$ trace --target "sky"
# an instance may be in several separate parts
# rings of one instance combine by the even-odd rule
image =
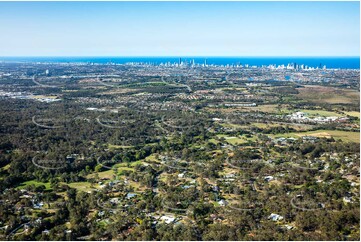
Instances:
[[[354,2],[0,2],[0,56],[360,56],[360,2]]]

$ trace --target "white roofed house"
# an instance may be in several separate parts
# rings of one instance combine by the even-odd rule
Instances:
[[[228,204],[227,201],[226,201],[222,199],[223,200],[218,201],[218,204],[221,206],[226,206]]]
[[[283,216],[277,214],[271,213],[271,215],[267,218],[270,219],[273,221],[278,221],[283,220]]]
[[[184,178],[185,174],[186,173],[180,173],[179,175],[178,173],[178,178]]]
[[[264,179],[267,183],[268,182],[274,180],[274,177],[272,176],[265,176]]]
[[[167,224],[169,224],[175,221],[175,217],[171,215],[164,215],[160,217],[160,221],[161,220]]]
[[[305,113],[303,112],[297,112],[293,114],[294,117],[301,118],[305,116]]]
[[[352,197],[348,196],[344,196],[346,197],[343,197],[343,201],[346,203],[352,203]]]

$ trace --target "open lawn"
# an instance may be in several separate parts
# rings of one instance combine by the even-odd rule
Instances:
[[[93,188],[90,182],[76,182],[72,183],[67,183],[69,184],[63,183],[65,184],[72,188],[73,188],[79,191],[88,192],[95,190],[99,187],[98,186],[97,184],[94,184]]]
[[[247,140],[236,137],[229,137],[225,139],[227,140],[226,141],[230,144],[234,145],[246,143],[247,141]]]
[[[341,140],[345,142],[353,142],[360,143],[360,133],[358,132],[341,131],[337,130],[315,130],[317,131],[297,132],[273,135],[268,135],[268,136],[276,138],[283,137],[287,138],[290,137],[295,138],[299,138],[303,136],[309,136],[329,138],[333,137],[336,140],[340,139]]]
[[[242,109],[249,111],[258,111],[270,113],[279,113],[280,111],[278,107],[278,105],[272,104],[270,105],[261,105],[253,107],[242,107]]]
[[[160,160],[156,159],[155,154],[153,154],[145,158],[145,161],[154,162],[160,162],[158,161]]]
[[[102,179],[113,179],[113,177],[115,174],[113,170],[107,170],[105,171],[99,172],[97,173],[99,178]],[[96,173],[94,173],[87,175],[88,180],[90,178],[94,178],[96,175]]]
[[[345,89],[330,87],[312,85],[307,85],[302,88],[298,88],[299,93],[297,96],[302,99],[308,101],[315,103],[328,103],[332,104],[343,103],[354,103],[356,104],[360,102],[360,93],[355,90]]]
[[[216,137],[223,138],[225,139],[227,143],[234,145],[246,143],[247,141],[247,139],[242,137],[243,138],[238,137],[228,136],[222,134],[218,134],[220,135],[216,135],[218,136]]]
[[[54,99],[59,98],[57,96],[53,96],[39,95],[33,95],[32,98],[37,99],[42,99],[46,98],[50,99]]]
[[[241,125],[228,123],[220,124],[224,127],[238,129],[246,129],[250,127],[250,126],[254,126],[258,128],[265,129],[275,127],[283,127],[287,126],[296,130],[304,131],[307,130],[311,129],[313,127],[312,125],[302,124],[283,123],[279,122],[274,122],[270,123],[252,123],[248,125]]]
[[[254,127],[263,128],[261,129],[276,127],[283,126],[285,125],[274,123],[253,123],[250,125],[256,126]]]
[[[133,171],[134,173],[134,168],[130,167],[120,166],[118,166],[118,164],[112,167],[117,168],[118,173],[119,172],[126,171]]]
[[[220,125],[227,128],[237,129],[241,129],[247,126],[243,125],[228,123],[221,123]]]
[[[40,187],[38,186],[44,185],[46,189],[46,190],[50,190],[51,189],[50,182],[45,183],[34,180],[29,180],[31,181],[27,181],[21,184],[16,188],[20,189],[24,189],[27,186],[31,185],[35,185],[35,187]]]
[[[131,163],[119,163],[113,166],[118,168],[121,167],[128,167],[128,164],[129,164],[130,167],[135,167],[137,165],[143,164],[143,160],[137,160],[139,161],[129,162]],[[133,170],[135,169],[130,168],[129,169]]]
[[[315,126],[313,125],[304,124],[292,123],[284,123],[281,122],[277,123],[273,123],[283,127],[286,127],[287,126],[294,129],[298,131],[306,131],[311,129]]]
[[[349,142],[353,142],[360,143],[360,133],[358,132],[353,132],[334,130],[318,130],[316,131],[312,131],[296,134],[299,136],[306,136],[304,135],[319,137],[330,137],[332,136],[335,140],[340,139],[343,141]]]
[[[269,113],[291,113],[291,111],[287,109],[283,106],[279,108],[280,107],[276,104],[265,104],[267,105],[262,105],[251,107],[229,107],[225,108],[221,107],[213,108],[214,107],[209,107],[203,108],[206,110],[210,112],[217,112],[228,113],[232,114],[236,112],[244,112],[257,111]]]
[[[211,144],[212,143],[216,145],[220,142],[219,141],[215,139],[210,139],[208,140]]]
[[[305,109],[301,110],[298,111],[302,112],[309,114],[308,115],[312,117],[313,116],[320,116],[327,117],[334,116],[339,117],[344,116],[344,115],[334,112],[322,110],[308,110]]]
[[[112,169],[108,170],[107,170],[99,172],[95,172],[88,175],[87,174],[87,179],[94,178],[95,178],[96,174],[98,174],[98,177],[101,179],[114,179],[115,174],[116,175],[114,170]],[[137,164],[141,164],[141,161],[137,161],[139,162],[134,162],[130,163],[130,165],[131,167],[124,166],[127,164],[123,163],[117,164],[113,166],[112,167],[112,168],[116,168],[118,172],[119,173],[126,170],[129,171],[134,171],[134,169],[133,167]]]
[[[345,114],[351,116],[355,117],[360,118],[360,112],[352,111],[348,112],[344,112]]]

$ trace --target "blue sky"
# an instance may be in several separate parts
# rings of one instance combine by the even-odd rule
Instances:
[[[359,56],[360,48],[360,2],[0,2],[0,56]]]

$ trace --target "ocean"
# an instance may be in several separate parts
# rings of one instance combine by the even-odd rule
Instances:
[[[306,65],[310,67],[323,67],[325,64],[327,68],[338,69],[360,69],[360,57],[0,57],[0,62],[34,62],[57,63],[92,63],[103,64],[110,63],[123,64],[133,62],[149,63],[157,65],[163,63],[179,63],[180,59],[183,62],[192,63],[201,64],[207,63],[209,65],[236,65],[240,64],[244,65],[247,64],[251,66],[274,65],[286,65],[290,63],[295,63],[298,65]]]

